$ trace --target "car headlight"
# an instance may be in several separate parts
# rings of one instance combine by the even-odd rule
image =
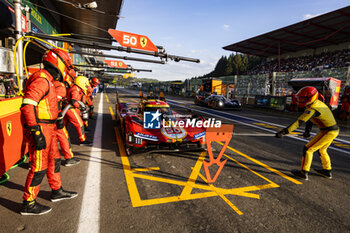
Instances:
[[[223,106],[223,102],[220,101],[219,104],[219,106]]]
[[[128,140],[131,144],[133,141],[133,136],[132,132],[129,132],[128,135]]]

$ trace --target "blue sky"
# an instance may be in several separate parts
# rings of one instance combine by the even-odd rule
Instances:
[[[301,21],[309,17],[335,10],[349,5],[349,0],[278,0],[253,1],[245,0],[179,0],[175,1],[165,0],[124,0],[120,15],[126,17],[119,19],[116,29],[148,36],[154,44],[163,46],[169,54],[191,57],[200,59],[202,63],[178,62],[170,61],[164,65],[139,62],[125,61],[135,68],[146,69],[153,69],[152,73],[145,72],[137,73],[137,77],[148,78],[155,78],[163,81],[168,80],[181,80],[205,74],[213,70],[218,59],[223,55],[228,55],[232,52],[224,51],[221,47]],[[134,54],[128,54],[116,52],[117,55],[140,57]],[[141,56],[148,59],[158,59],[148,56]]]

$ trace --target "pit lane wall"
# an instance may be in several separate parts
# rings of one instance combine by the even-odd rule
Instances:
[[[23,128],[21,122],[21,116],[20,107],[22,103],[22,97],[15,97],[17,98],[5,99],[0,100],[0,177],[13,166],[16,162],[20,160],[26,149],[25,146],[23,134]]]

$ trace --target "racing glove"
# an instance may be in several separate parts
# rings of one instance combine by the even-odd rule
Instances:
[[[304,139],[305,138],[309,138],[311,136],[309,131],[305,131],[303,134]]]
[[[82,112],[86,112],[87,110],[88,109],[84,106],[80,106],[81,113]]]
[[[56,123],[57,129],[63,129],[65,125],[64,122],[63,118],[62,113],[59,113],[58,117],[57,118]]]
[[[275,134],[275,137],[279,138],[283,138],[284,136],[284,135],[288,134],[288,129],[284,128],[286,129],[283,129]]]
[[[46,149],[46,143],[45,136],[43,134],[39,125],[34,125],[36,126],[29,127],[29,129],[33,136],[35,145],[35,150],[39,150]]]

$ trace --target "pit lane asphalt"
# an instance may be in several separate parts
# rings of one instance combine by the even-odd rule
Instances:
[[[115,90],[110,89],[108,94],[103,94],[102,158],[89,160],[94,155],[89,147],[79,147],[74,132],[70,129],[75,155],[83,161],[74,167],[61,167],[63,187],[68,190],[79,191],[79,196],[75,199],[54,203],[49,202],[50,189],[45,178],[42,183],[38,201],[54,208],[49,214],[41,216],[19,216],[23,186],[27,172],[24,166],[12,169],[8,173],[12,178],[0,187],[0,209],[1,223],[0,232],[77,232],[79,224],[79,218],[86,180],[88,163],[101,163],[100,200],[96,199],[100,204],[100,213],[92,213],[99,217],[100,232],[277,232],[347,232],[350,228],[349,205],[349,155],[338,151],[330,150],[334,173],[334,180],[328,180],[312,173],[309,181],[302,181],[297,185],[289,171],[293,169],[299,169],[302,149],[305,142],[291,138],[278,139],[273,137],[259,137],[233,136],[223,159],[228,159],[217,181],[211,187],[206,184],[204,170],[201,166],[200,153],[180,153],[136,154],[126,158],[118,148],[124,147],[117,143],[111,112],[115,109]],[[231,112],[233,114],[252,118],[275,124],[287,126],[296,118],[293,117],[258,111],[251,109],[245,109],[241,112]],[[267,133],[267,131],[238,122],[233,122],[225,118],[224,123],[235,124],[235,133]],[[188,105],[191,101],[183,98],[168,97],[177,103],[172,107],[179,113],[187,113],[181,104]],[[138,92],[120,89],[122,100],[136,102]],[[315,154],[312,168],[320,167],[319,157]],[[219,151],[221,146],[213,142],[214,149]],[[89,128],[94,129],[96,121],[91,121]],[[93,139],[93,130],[87,137]],[[207,118],[213,115],[201,114]],[[99,104],[94,101],[96,110]],[[286,175],[281,176],[276,170]],[[347,140],[345,131],[343,139]],[[199,168],[198,173],[193,172]]]

